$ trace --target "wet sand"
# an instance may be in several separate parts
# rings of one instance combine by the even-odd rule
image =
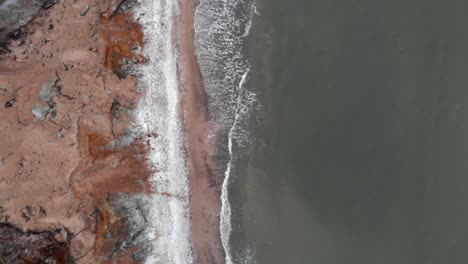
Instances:
[[[186,0],[181,2],[180,15],[177,19],[177,45],[179,49],[179,75],[181,87],[184,124],[186,131],[186,137],[191,193],[190,197],[191,225],[194,259],[194,263],[223,263],[224,259],[219,232],[220,194],[219,186],[216,182],[214,173],[215,163],[210,155],[213,148],[213,143],[208,136],[212,128],[209,121],[209,115],[207,107],[207,99],[199,66],[195,52],[194,39],[194,13],[197,4],[197,0]]]

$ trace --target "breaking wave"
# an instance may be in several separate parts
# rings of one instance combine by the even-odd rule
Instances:
[[[244,124],[255,102],[255,95],[247,90],[245,86],[249,71],[249,65],[244,53],[245,45],[245,39],[248,35],[252,24],[252,17],[255,12],[255,4],[253,0],[201,0],[195,15],[195,42],[197,55],[204,81],[205,90],[208,96],[209,108],[211,120],[214,126],[214,132],[219,139],[218,152],[221,160],[226,160],[224,179],[222,184],[220,226],[221,241],[225,252],[225,264],[232,264],[234,259],[230,244],[230,240],[232,229],[232,212],[229,197],[229,189],[232,178],[232,167],[236,157],[236,149],[248,143],[248,134]]]

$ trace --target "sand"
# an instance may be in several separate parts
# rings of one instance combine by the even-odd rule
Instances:
[[[31,238],[29,230],[57,240],[51,242],[55,248],[70,251],[59,253],[79,263],[135,263],[130,254],[133,250],[128,233],[126,212],[116,213],[114,206],[121,194],[147,194],[151,189],[147,180],[149,176],[145,159],[146,146],[144,138],[131,138],[128,132],[132,119],[131,113],[138,101],[137,80],[131,76],[126,76],[122,64],[123,59],[135,62],[144,62],[143,58],[129,52],[135,45],[142,45],[142,35],[138,24],[130,21],[131,15],[112,13],[121,1],[115,0],[84,0],[80,1],[60,1],[42,11],[6,44],[10,52],[2,52],[0,59],[0,232],[9,232],[17,238],[19,244],[10,243],[4,233],[0,237],[0,264],[8,256],[12,246],[28,248],[28,243],[19,243],[25,237]],[[37,252],[30,257],[43,257],[44,252]],[[88,4],[90,8],[86,15],[80,15]],[[125,242],[130,246],[126,248],[118,246]],[[41,250],[35,246],[30,251]],[[45,263],[46,259],[41,259],[38,263]]]

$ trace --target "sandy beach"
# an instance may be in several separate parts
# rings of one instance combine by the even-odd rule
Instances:
[[[179,81],[181,88],[182,98],[183,116],[186,133],[186,144],[187,150],[191,192],[190,196],[191,226],[194,259],[194,263],[224,263],[224,258],[219,234],[220,190],[214,172],[215,164],[210,155],[213,145],[208,136],[212,128],[209,121],[209,115],[207,107],[207,97],[203,85],[202,77],[195,52],[194,39],[194,13],[197,4],[195,0],[186,0],[181,2],[180,16],[176,20],[177,36],[177,45],[179,49]]]

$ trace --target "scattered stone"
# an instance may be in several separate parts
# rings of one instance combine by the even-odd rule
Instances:
[[[31,219],[24,211],[23,213],[22,211],[21,216],[24,218],[25,222],[29,222]]]
[[[63,130],[64,129],[60,129],[57,133],[57,137],[59,138],[63,138],[64,137]]]
[[[56,76],[54,76],[49,82],[42,86],[39,93],[39,97],[45,102],[49,102],[53,99],[52,98],[60,94],[60,90],[59,89],[56,85],[59,80],[60,79]]]
[[[10,100],[6,102],[5,102],[4,106],[5,108],[9,108],[13,106],[13,104],[15,101],[15,99],[12,99]]]
[[[47,216],[47,213],[45,209],[41,206],[39,210],[39,213],[42,215]]]
[[[48,105],[44,106],[38,104],[37,103],[33,109],[32,108],[32,113],[37,119],[41,120],[45,120],[47,115],[50,111],[51,110],[49,106]]]
[[[58,228],[55,233],[54,239],[58,241],[58,242],[65,243],[68,241],[69,241],[69,232],[67,232],[67,230],[63,228]]]
[[[88,5],[90,4],[86,5],[84,9],[81,11],[80,16],[86,16],[88,12],[90,9],[90,5]]]
[[[51,110],[49,111],[49,115],[50,119],[55,119],[55,118],[57,114],[56,109],[52,106],[49,105],[49,106]]]
[[[18,162],[18,166],[19,168],[23,168],[24,166],[24,162],[25,162],[23,159]]]

